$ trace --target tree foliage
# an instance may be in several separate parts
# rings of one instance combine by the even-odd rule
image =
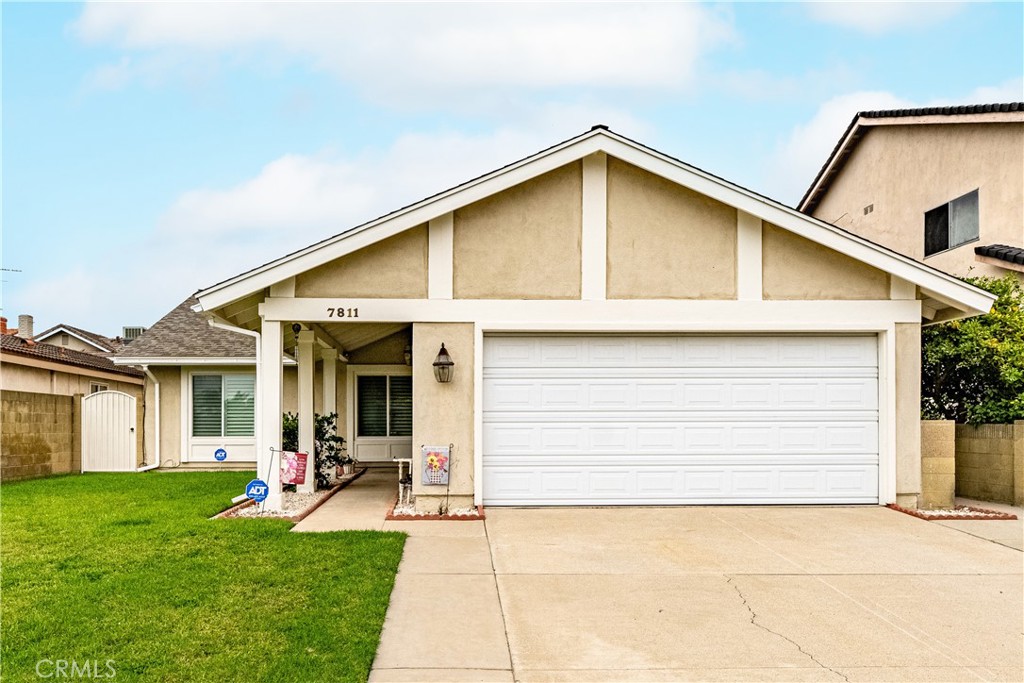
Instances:
[[[1009,275],[1001,278],[982,277],[964,278],[968,282],[999,296],[989,314],[927,327],[922,330],[922,416],[927,419],[949,419],[964,423],[1005,423],[1024,419],[1024,289],[1016,277]]]

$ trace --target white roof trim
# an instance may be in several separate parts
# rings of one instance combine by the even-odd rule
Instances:
[[[61,333],[67,334],[105,353],[110,353],[111,349],[100,346],[93,341],[61,325],[49,330],[45,337],[35,337],[35,341],[39,343],[47,343],[43,341]]]
[[[935,292],[967,314],[987,313],[996,297],[989,293],[916,261],[717,177],[605,129],[597,128],[566,142],[435,196],[198,292],[199,309],[210,311],[317,266],[348,254],[469,204],[597,152],[603,152],[769,222],[815,242]]]

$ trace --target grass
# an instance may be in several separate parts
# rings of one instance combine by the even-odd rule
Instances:
[[[405,539],[403,534],[374,532],[290,533],[290,522],[266,519],[209,520],[252,478],[249,473],[134,473],[69,476],[5,484],[0,489],[0,671],[5,681],[38,680],[35,668],[40,659],[97,662],[101,674],[110,659],[118,681],[366,680],[371,667]]]

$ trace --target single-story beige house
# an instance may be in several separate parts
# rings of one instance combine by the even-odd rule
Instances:
[[[986,313],[994,297],[960,280],[600,127],[368,223],[197,292],[195,310],[218,324],[255,338],[253,449],[260,477],[268,477],[271,507],[280,504],[280,483],[272,449],[281,447],[280,413],[287,408],[286,358],[294,358],[301,448],[311,448],[318,389],[322,408],[344,414],[344,434],[363,460],[412,456],[417,508],[434,511],[448,498],[451,506],[891,503],[915,506],[921,483],[919,395],[920,325]],[[452,447],[448,485],[424,484],[422,447]],[[354,350],[395,335],[412,341],[404,357],[357,363]]]

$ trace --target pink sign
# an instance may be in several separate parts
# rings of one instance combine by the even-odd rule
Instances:
[[[305,483],[305,476],[308,457],[307,453],[298,453],[283,451],[281,453],[281,484],[295,484],[300,485]]]

